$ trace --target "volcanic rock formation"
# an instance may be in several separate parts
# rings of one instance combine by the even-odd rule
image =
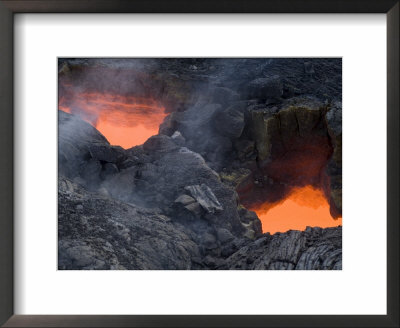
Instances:
[[[260,219],[249,208],[266,201],[272,202],[284,198],[294,187],[310,185],[323,191],[329,203],[332,217],[341,217],[341,165],[341,59],[163,59],[157,60],[67,59],[59,62],[60,98],[72,97],[74,92],[117,93],[126,97],[149,98],[165,106],[166,116],[157,133],[142,144],[126,149],[109,143],[108,138],[95,128],[96,124],[86,118],[79,107],[59,110],[59,143],[58,152],[59,174],[59,269],[317,269],[341,269],[341,228],[308,228],[304,231],[291,231],[275,234],[263,233]]]

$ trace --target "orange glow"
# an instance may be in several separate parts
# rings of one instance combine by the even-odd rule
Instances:
[[[118,145],[126,149],[133,147],[133,146],[142,144],[150,137],[158,133],[158,125],[155,129],[147,128],[141,124],[133,127],[127,126],[129,127],[119,126],[115,125],[114,123],[107,120],[107,118],[100,117],[100,118],[97,122],[96,127],[107,139],[112,145]]]
[[[326,228],[327,227],[334,227],[342,224],[342,218],[333,219],[330,213],[329,204],[322,190],[309,186],[293,188],[287,197],[275,203],[264,203],[251,209],[256,212],[262,223],[263,233],[268,232],[272,234],[278,232],[285,232],[289,230],[305,230],[306,226]]]
[[[68,113],[76,114],[99,130],[108,140],[113,145],[118,145],[126,149],[138,145],[142,144],[150,137],[158,133],[159,126],[162,122],[166,115],[164,107],[152,99],[146,99],[129,96],[115,95],[107,93],[89,92],[67,92],[59,100],[59,109]]]
[[[61,110],[67,113],[71,114],[71,111],[69,107],[64,107],[66,106],[59,105],[59,110]]]

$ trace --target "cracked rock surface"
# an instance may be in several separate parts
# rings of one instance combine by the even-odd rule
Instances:
[[[342,268],[341,231],[341,227],[321,229],[308,227],[305,231],[290,231],[286,233],[267,235],[261,237],[255,241],[245,246],[226,259],[221,268],[226,269],[259,269],[282,270],[329,270]]]

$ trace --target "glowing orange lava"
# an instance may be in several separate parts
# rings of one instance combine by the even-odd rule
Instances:
[[[326,228],[327,227],[334,227],[342,224],[342,218],[333,219],[329,210],[329,204],[322,190],[309,186],[294,188],[285,199],[275,203],[264,203],[251,209],[256,212],[262,223],[263,233],[268,232],[272,234],[278,232],[285,232],[289,230],[305,230],[306,226]]]
[[[126,149],[138,145],[142,144],[150,137],[158,133],[159,126],[162,122],[166,115],[164,107],[152,99],[144,99],[130,96],[126,96],[94,92],[68,92],[59,98],[59,109],[68,113],[78,115],[98,129],[108,140],[113,145],[118,145]]]

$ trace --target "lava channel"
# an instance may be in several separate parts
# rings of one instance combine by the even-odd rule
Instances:
[[[330,213],[330,206],[322,190],[308,185],[303,187],[296,187],[291,190],[285,198],[273,203],[265,202],[255,206],[250,209],[256,212],[262,223],[262,229],[264,233],[268,232],[272,234],[279,232],[285,232],[289,230],[305,230],[307,226],[324,228],[329,227],[334,227],[342,224],[342,217],[333,218]]]
[[[72,94],[66,94],[59,97],[59,109],[68,113],[77,115],[94,126],[98,130],[103,134],[112,145],[118,145],[126,149],[142,144],[150,137],[157,134],[160,125],[163,121],[166,115],[164,107],[156,101],[152,99],[146,99],[130,96],[116,95],[108,93],[88,92],[75,92]]]

